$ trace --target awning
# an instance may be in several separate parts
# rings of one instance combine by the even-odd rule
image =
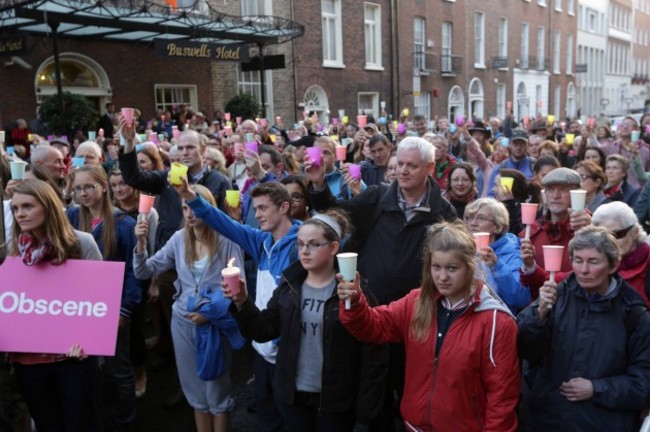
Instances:
[[[284,18],[272,16],[232,16],[219,12],[205,0],[185,0],[189,7],[174,7],[164,3],[147,0],[0,0],[0,33],[14,33],[47,34],[52,32],[51,24],[58,25],[57,31],[59,36],[124,41],[151,42],[155,39],[184,40],[196,42],[227,43],[241,43],[267,45],[285,42],[304,34],[304,26]]]

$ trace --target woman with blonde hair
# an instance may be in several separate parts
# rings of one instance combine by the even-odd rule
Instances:
[[[11,357],[19,386],[38,430],[69,430],[100,431],[99,414],[95,396],[98,387],[97,374],[97,358],[84,356],[83,347],[75,345],[64,355],[42,353],[12,353]],[[24,264],[29,266],[47,263],[59,266],[69,259],[102,261],[101,255],[91,235],[74,229],[65,216],[60,199],[53,187],[44,181],[32,179],[21,182],[13,191],[11,206],[14,221],[11,234],[12,244],[9,254],[21,258]]]
[[[178,373],[184,395],[194,410],[197,432],[218,432],[228,430],[229,413],[234,409],[230,376],[230,349],[240,349],[244,342],[238,332],[236,323],[228,315],[227,310],[230,302],[222,296],[220,288],[221,272],[234,257],[234,265],[243,270],[243,253],[239,247],[210,228],[200,219],[196,218],[192,211],[183,200],[184,228],[174,233],[168,242],[153,256],[149,256],[146,245],[149,227],[146,220],[140,220],[135,231],[137,242],[134,258],[135,274],[142,279],[151,278],[174,268],[178,271],[178,277],[174,283],[176,294],[172,310],[172,335]],[[190,188],[215,207],[216,203],[211,192],[201,185],[194,185]],[[203,345],[199,341],[210,341],[215,349],[209,352],[201,351]],[[221,340],[222,336],[226,336],[228,344]]]
[[[520,389],[519,367],[516,342],[517,328],[514,318],[506,306],[495,298],[475,275],[477,266],[476,247],[472,234],[459,222],[437,224],[430,227],[425,242],[421,288],[412,290],[404,297],[388,305],[371,308],[361,290],[359,273],[354,282],[342,282],[339,274],[338,292],[340,300],[339,317],[349,332],[362,341],[372,343],[404,343],[406,354],[404,397],[401,402],[401,413],[407,430],[470,431],[497,430],[507,432],[517,430],[516,408]],[[344,301],[350,299],[353,306],[347,310]]]
[[[107,392],[104,400],[106,409],[109,430],[129,427],[135,421],[135,387],[133,370],[130,358],[129,338],[132,313],[142,299],[142,282],[136,279],[133,270],[133,251],[136,243],[134,234],[135,220],[118,209],[114,208],[110,200],[108,178],[102,166],[91,167],[85,165],[74,172],[72,180],[72,189],[80,205],[67,210],[68,218],[74,227],[92,234],[105,261],[125,262],[125,269],[115,356],[106,358],[104,369],[107,376]]]
[[[229,179],[230,179],[230,175],[229,171],[226,166],[226,159],[223,153],[219,150],[213,147],[207,147],[206,152],[204,156],[204,160],[207,165],[213,170],[217,170]]]

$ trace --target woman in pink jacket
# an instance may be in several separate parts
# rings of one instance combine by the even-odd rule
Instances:
[[[401,410],[406,430],[446,432],[465,431],[492,431],[505,432],[517,430],[516,406],[519,398],[520,380],[516,341],[517,326],[507,307],[488,288],[475,278],[476,264],[476,248],[474,238],[461,223],[440,223],[430,227],[425,245],[425,253],[421,288],[413,290],[403,298],[388,305],[370,308],[359,286],[359,274],[354,282],[339,282],[338,293],[341,301],[340,318],[348,331],[361,341],[375,343],[403,343],[406,351],[405,384]],[[353,306],[346,311],[343,301],[350,298]]]

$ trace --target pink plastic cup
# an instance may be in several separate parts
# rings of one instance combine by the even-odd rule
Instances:
[[[128,108],[124,107],[126,108],[121,108],[121,112],[126,122],[129,126],[133,125],[134,109],[135,108]]]
[[[352,164],[348,165],[348,171],[351,177],[357,180],[361,180],[361,165],[355,164]]]
[[[561,270],[563,258],[564,246],[543,245],[544,267],[546,271],[552,272],[556,272]]]
[[[366,127],[367,123],[367,116],[365,115],[358,115],[357,118],[357,123],[360,129],[362,129]]]
[[[180,136],[181,135],[181,131],[177,129],[173,129],[172,131],[172,135],[174,139],[178,139]]]
[[[313,166],[320,166],[321,164],[322,155],[322,151],[321,147],[310,147],[306,149],[307,154]]]
[[[146,214],[150,213],[155,201],[155,196],[148,195],[144,194],[140,194],[139,197],[139,213],[142,214]]]
[[[337,146],[336,149],[336,157],[338,161],[345,161],[347,157],[347,147],[345,146]]]
[[[491,233],[480,232],[479,233],[475,233],[473,234],[475,241],[477,249],[478,250],[489,246],[490,234]]]
[[[226,267],[222,269],[222,276],[229,290],[231,295],[235,295],[240,293],[240,269],[237,267]]]
[[[460,127],[461,125],[462,127],[465,121],[463,115],[458,115],[455,120],[456,125]]]
[[[521,215],[522,223],[526,225],[530,225],[534,224],[536,220],[536,216],[538,208],[538,204],[534,203],[521,203]]]
[[[154,132],[150,132],[148,136],[148,140],[152,142],[157,145],[159,144],[158,135]]]
[[[258,153],[259,149],[259,145],[257,141],[250,141],[245,143],[245,149],[254,153]]]

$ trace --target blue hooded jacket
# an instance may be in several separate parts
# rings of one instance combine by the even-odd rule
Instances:
[[[211,205],[198,194],[196,200],[186,201],[187,205],[192,209],[196,217],[200,218],[209,226],[242,248],[256,262],[258,267],[255,305],[261,310],[265,309],[275,289],[281,283],[283,270],[298,259],[296,246],[297,234],[302,222],[294,220],[290,229],[284,237],[275,242],[271,233],[239,223],[217,208]],[[272,342],[261,343],[253,342],[254,347],[263,358],[271,363],[275,363],[275,357],[277,353],[277,345]]]
[[[490,245],[498,259],[493,269],[485,265],[484,268],[488,284],[491,286],[510,309],[514,313],[522,309],[530,303],[531,299],[530,290],[526,287],[521,285],[519,271],[522,265],[520,253],[520,239],[512,233],[506,233]]]

